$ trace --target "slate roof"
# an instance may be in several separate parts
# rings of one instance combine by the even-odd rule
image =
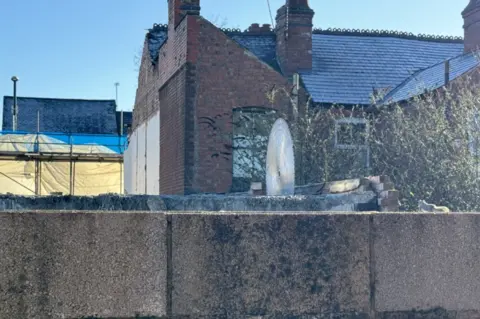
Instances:
[[[271,66],[278,71],[280,70],[276,57],[276,37],[274,33],[270,34],[263,35],[259,35],[244,33],[240,33],[234,32],[230,33],[226,32],[230,37],[243,47],[251,52],[261,60]]]
[[[398,32],[383,31],[335,30],[315,30],[312,36],[313,48],[312,57],[313,67],[311,71],[305,72],[300,72],[303,83],[310,94],[314,102],[327,104],[362,105],[370,104],[374,89],[388,93],[418,71],[462,54],[464,47],[462,38],[415,35]],[[222,29],[226,34],[242,46],[250,51],[260,59],[278,70],[275,45],[276,37],[274,32],[262,34],[253,34],[234,29]],[[158,49],[166,40],[167,26],[154,25],[147,36],[149,40],[149,48],[153,64],[158,58]]]
[[[302,79],[307,89],[315,102],[326,103],[351,104],[369,104],[371,95],[374,88],[379,89],[394,88],[407,78],[417,71],[462,53],[464,48],[462,43],[439,42],[390,37],[313,34],[313,66],[311,72],[301,72]]]
[[[91,134],[118,134],[116,116],[116,105],[114,100],[87,100],[65,99],[39,98],[17,97],[18,109],[18,121],[17,130],[32,133],[37,132],[37,111],[40,111],[40,131],[45,132],[78,133]],[[12,130],[12,117],[13,97],[9,96],[5,96],[3,106],[3,131]]]
[[[241,46],[250,51],[261,60],[268,64],[277,70],[280,71],[276,58],[276,37],[274,33],[264,34],[260,35],[256,34],[251,34],[235,29],[222,29],[228,36],[234,40]],[[147,34],[148,48],[150,55],[151,61],[154,65],[158,62],[159,56],[159,50],[168,39],[167,35],[168,31],[168,25],[154,24],[153,28],[149,29]]]
[[[445,85],[445,62],[443,61],[432,66],[418,71],[384,97],[383,104],[393,103],[405,100],[421,94],[425,92],[435,90]],[[476,53],[468,53],[449,59],[449,80],[452,81],[461,76],[467,73],[480,65],[480,61]]]

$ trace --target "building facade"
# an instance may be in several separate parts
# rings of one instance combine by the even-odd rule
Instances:
[[[272,114],[291,118],[293,104],[298,106],[309,99],[315,107],[348,106],[367,106],[372,104],[372,94],[379,91],[385,94],[384,104],[404,99],[444,85],[444,60],[450,60],[449,81],[477,68],[476,60],[471,58],[480,40],[478,27],[480,20],[480,4],[472,0],[462,14],[465,20],[465,38],[430,36],[417,36],[403,32],[315,29],[312,24],[314,13],[306,0],[287,1],[276,13],[276,26],[253,24],[245,31],[218,28],[200,15],[200,1],[168,0],[169,25],[155,25],[146,35],[139,75],[132,127],[126,158],[126,170],[129,192],[158,194],[223,193],[245,189],[246,180],[258,178],[236,169],[236,151],[244,145],[235,139],[246,135],[240,131],[249,125],[236,125],[235,118],[252,118],[251,114]],[[423,79],[421,91],[411,88],[419,75]],[[261,136],[254,133],[254,139],[262,140]],[[295,95],[297,83],[301,86]]]
[[[14,97],[6,96],[3,102],[3,129],[0,133],[0,194],[10,193],[20,195],[96,195],[106,193],[124,193],[124,170],[123,156],[127,131],[131,121],[131,112],[118,112],[114,100],[88,100],[17,97],[17,130],[12,130]]]

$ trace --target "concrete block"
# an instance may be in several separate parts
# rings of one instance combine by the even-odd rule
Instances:
[[[413,309],[426,310],[436,308],[441,308],[454,311],[480,310],[480,244],[480,214],[459,214],[445,215],[423,214],[375,214],[374,219],[375,238],[374,247],[376,283],[375,299],[376,311],[381,312],[394,312],[409,311]],[[408,318],[400,317],[386,317],[387,318]]]
[[[324,187],[322,192],[323,194],[327,194],[344,193],[353,191],[359,188],[361,183],[361,179],[351,179],[347,180],[335,181],[326,183]]]
[[[245,213],[239,214],[180,214],[172,214],[172,262],[173,276],[172,308],[174,316],[188,315],[192,318],[245,318],[257,316],[264,318],[311,318],[321,318],[322,314],[329,318],[333,314],[343,314],[344,318],[367,318],[370,304],[369,263],[369,215],[321,214],[316,213],[266,214]]]
[[[0,211],[54,210],[71,210],[134,211],[260,211],[264,212],[283,211],[338,211],[341,206],[355,207],[359,205],[368,204],[376,200],[376,194],[372,191],[341,194],[329,194],[317,196],[274,196],[276,197],[241,195],[242,196],[202,195],[180,196],[151,196],[145,195],[123,196],[115,195],[91,196],[47,196],[43,197],[27,196],[16,196],[0,195]]]
[[[166,307],[165,291],[166,283],[166,243],[165,239],[166,221],[163,213],[110,213],[74,212],[58,213],[26,212],[24,213],[0,213],[0,308],[0,318],[80,318],[90,316],[124,318],[134,317],[136,314],[164,316]]]

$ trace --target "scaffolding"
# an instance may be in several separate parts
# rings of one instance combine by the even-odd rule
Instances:
[[[0,194],[33,195],[96,195],[108,193],[124,194],[123,176],[124,172],[123,156],[125,148],[126,136],[106,135],[76,134],[12,132],[2,131],[0,135]]]

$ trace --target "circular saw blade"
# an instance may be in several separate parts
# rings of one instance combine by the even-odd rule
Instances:
[[[270,196],[283,196],[294,195],[295,181],[295,169],[293,143],[292,137],[287,122],[279,117],[275,122],[270,132],[267,151],[266,166],[266,193]]]

